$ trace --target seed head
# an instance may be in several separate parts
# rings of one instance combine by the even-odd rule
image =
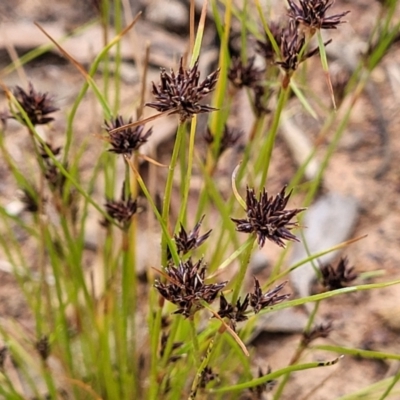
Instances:
[[[328,322],[329,323],[316,325],[311,331],[303,333],[302,345],[305,347],[307,346],[313,341],[319,338],[327,338],[331,332],[333,328],[332,327],[332,323]]]
[[[250,304],[253,309],[255,314],[259,313],[259,311],[266,307],[274,305],[279,303],[285,300],[290,297],[290,294],[277,295],[283,288],[287,282],[284,282],[273,289],[263,294],[261,287],[258,280],[254,277],[254,293],[250,293]]]
[[[292,0],[288,0],[288,2],[290,9],[288,14],[290,18],[296,22],[296,24],[300,24],[309,29],[311,34],[320,29],[337,29],[338,24],[345,23],[341,19],[351,11],[348,11],[338,14],[330,16],[326,16],[327,10],[334,4],[334,0],[299,0],[299,4]]]
[[[47,116],[59,109],[53,106],[53,101],[48,95],[48,93],[42,93],[35,91],[32,84],[29,82],[29,91],[25,92],[20,86],[16,86],[13,92],[14,96],[24,110],[33,125],[46,124],[54,120],[54,118]],[[18,112],[16,115],[24,122],[22,115]]]
[[[144,132],[144,125],[140,125],[133,127],[128,127],[120,131],[112,132],[115,129],[124,126],[124,125],[132,123],[132,118],[129,119],[127,123],[124,121],[122,116],[118,116],[110,122],[105,121],[105,128],[109,135],[109,141],[111,145],[110,151],[119,154],[126,154],[131,155],[135,151],[139,149],[148,139],[152,133],[151,127],[147,132]]]
[[[48,357],[50,354],[50,345],[49,340],[47,336],[43,336],[38,342],[37,340],[36,346],[35,346],[41,358],[45,361]]]
[[[214,301],[220,291],[226,286],[227,282],[212,284],[204,284],[206,268],[200,260],[194,264],[190,258],[184,262],[180,262],[179,266],[170,266],[164,269],[168,281],[165,283],[161,282],[157,279],[154,286],[165,299],[180,307],[173,313],[184,315],[186,318],[191,316],[197,311],[203,308],[201,301],[202,300],[210,304]]]
[[[276,383],[277,382],[273,380],[269,380],[267,381],[254,387],[249,388],[250,391],[253,395],[252,399],[264,399],[264,392],[266,393],[271,391],[274,387]],[[262,378],[262,377],[271,373],[271,369],[270,366],[265,374],[264,374],[261,368],[259,368],[258,374],[258,378]]]
[[[270,61],[275,59],[276,56],[275,51],[270,40],[267,34],[264,41],[260,40],[256,40],[256,51],[266,59]],[[276,42],[279,47],[281,46],[282,30],[280,24],[273,22],[269,24],[269,28]]]
[[[199,237],[200,228],[203,220],[205,216],[203,215],[200,220],[195,226],[191,232],[187,233],[182,224],[179,233],[174,235],[174,239],[177,247],[178,253],[185,254],[194,249],[200,246],[210,235],[212,230],[210,230],[203,235]]]
[[[114,219],[120,222],[128,222],[136,212],[137,208],[136,200],[130,198],[127,200],[110,200],[106,202],[105,206],[108,214]]]
[[[243,137],[243,132],[240,130],[235,128],[231,128],[226,125],[225,124],[224,129],[219,146],[218,157],[229,148],[233,147],[239,140],[242,135]],[[204,140],[211,146],[214,142],[215,138],[208,127],[204,134]]]
[[[53,192],[57,192],[63,196],[66,185],[65,184],[67,180],[65,176],[62,174],[52,158],[51,159],[45,150],[44,145],[41,144],[39,151],[44,163],[45,170],[44,171],[44,176],[48,183],[50,188]],[[59,156],[63,147],[55,147],[50,143],[46,143],[46,145],[54,157]],[[69,169],[68,162],[64,162],[63,167],[67,170]],[[69,196],[69,200],[73,201],[72,200],[72,191]]]
[[[205,388],[208,383],[214,380],[218,379],[218,374],[213,372],[212,368],[207,366],[202,370],[201,374],[199,386],[201,388]]]
[[[243,64],[242,60],[239,58],[235,58],[232,60],[232,64],[228,72],[228,78],[236,88],[240,88],[245,87],[254,88],[263,78],[264,70],[258,68],[254,66],[255,58],[254,56],[248,60],[247,64]]]
[[[162,357],[163,357],[165,352],[169,336],[165,333],[163,333],[161,337],[160,349],[159,353],[161,358]],[[173,351],[180,348],[185,343],[181,342],[175,342],[172,344],[172,348],[171,350]],[[180,355],[171,355],[168,360],[171,362],[175,362],[181,358],[183,357]]]
[[[281,43],[281,54],[282,60],[275,62],[285,71],[286,75],[284,82],[284,88],[290,83],[290,78],[295,70],[297,69],[300,63],[320,52],[318,47],[317,47],[303,54],[303,48],[305,44],[305,37],[303,33],[299,33],[295,23],[293,21],[289,24],[289,28],[282,34]],[[328,45],[332,41],[331,39],[324,43],[324,46]]]
[[[231,219],[237,224],[236,228],[238,232],[255,233],[260,247],[264,246],[266,239],[274,242],[281,247],[285,247],[284,240],[299,241],[290,231],[299,224],[295,222],[290,222],[298,213],[304,210],[303,208],[290,210],[284,210],[292,192],[285,196],[285,192],[286,186],[279,192],[275,198],[268,197],[268,193],[263,188],[258,200],[253,189],[247,188],[246,206],[247,219]]]
[[[137,201],[132,199],[130,196],[127,199],[123,189],[120,200],[107,200],[105,204],[106,210],[110,217],[114,219],[120,223],[122,223],[124,229],[128,228],[131,222],[133,216],[137,211]],[[107,224],[103,222],[103,226]]]
[[[160,78],[161,82],[157,85],[152,82],[152,92],[157,101],[146,103],[146,106],[153,108],[160,112],[170,111],[170,114],[179,114],[181,122],[191,118],[194,114],[205,113],[217,110],[209,105],[203,105],[199,103],[203,98],[215,89],[219,74],[219,69],[213,72],[209,75],[200,84],[200,72],[198,69],[198,59],[192,68],[186,69],[183,66],[183,60],[181,57],[179,69],[176,75],[172,68],[169,75],[164,68],[161,69]]]
[[[357,278],[358,274],[354,271],[354,267],[348,267],[348,258],[341,258],[336,267],[336,269],[329,264],[321,267],[322,281],[323,285],[329,290],[333,290],[342,288]]]
[[[293,23],[292,23],[286,31],[282,33],[281,40],[281,54],[282,60],[275,62],[279,65],[287,72],[290,73],[296,70],[301,61],[300,54],[302,50],[305,43],[304,35],[298,33],[297,29]]]
[[[28,190],[25,187],[21,192],[20,197],[19,195],[20,200],[24,205],[24,210],[28,212],[34,213],[38,212],[39,208],[40,201],[45,202],[45,199],[40,200],[39,196],[40,196],[36,188],[33,188],[33,192]]]
[[[247,294],[243,301],[239,298],[236,303],[236,306],[228,302],[221,292],[220,301],[220,305],[218,313],[221,318],[229,318],[232,328],[235,329],[237,322],[239,322],[247,320],[246,312],[249,306],[249,294]]]

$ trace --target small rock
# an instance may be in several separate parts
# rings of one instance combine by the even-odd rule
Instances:
[[[264,314],[258,317],[255,328],[252,333],[251,337],[249,338],[248,343],[252,343],[261,332],[288,333],[298,333],[303,332],[307,324],[309,318],[306,313],[292,308],[288,308],[277,311]]]
[[[171,0],[168,1],[162,0],[151,2],[151,4],[146,8],[146,19],[152,22],[174,31],[181,31],[185,29],[188,30],[189,24],[189,16],[188,9],[182,4],[177,1]]]
[[[337,193],[328,193],[317,200],[306,212],[302,225],[305,226],[304,233],[304,237],[310,254],[314,254],[328,249],[343,242],[348,239],[356,223],[358,216],[358,207],[357,202],[354,198],[343,196]],[[312,283],[315,279],[315,272],[311,262],[309,262],[292,271],[290,277],[294,288],[300,297],[305,297],[310,295]],[[306,250],[302,239],[294,244],[290,264],[293,265],[308,257],[308,254]],[[334,251],[314,260],[314,264],[318,266],[326,265],[334,260],[339,251]]]

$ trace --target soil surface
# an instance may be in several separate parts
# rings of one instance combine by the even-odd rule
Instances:
[[[372,282],[400,279],[400,169],[398,159],[400,152],[400,47],[395,43],[372,75],[369,84],[356,105],[338,148],[325,173],[322,192],[334,192],[355,197],[360,205],[360,215],[352,237],[368,236],[346,248],[344,253],[358,272],[381,270],[383,274]],[[51,3],[47,0],[1,0],[0,5],[0,78],[9,88],[18,85],[26,87],[29,80],[42,92],[49,91],[56,99],[58,107],[68,110],[83,84],[83,79],[72,65],[55,51],[43,55],[21,68],[11,72],[6,69],[17,53],[20,57],[41,44],[50,42],[32,23],[36,21],[59,38],[97,17],[94,1],[60,0]],[[321,320],[331,320],[334,330],[328,339],[321,339],[317,342],[342,346],[399,353],[400,345],[400,285],[385,289],[369,291],[332,298],[322,303],[318,314]],[[152,42],[148,81],[157,80],[159,68],[174,66],[180,55],[188,47],[188,32],[184,22],[189,14],[184,1],[171,0],[169,6],[176,8],[174,17],[157,14],[156,1],[146,0],[141,26],[128,36],[122,51],[124,60],[121,68],[122,84],[120,113],[129,115],[136,106],[141,87],[138,78],[140,70],[137,66],[147,41]],[[336,366],[292,374],[282,399],[333,400],[392,375],[398,370],[398,362],[374,361],[346,356]],[[345,71],[346,62],[351,65],[363,50],[371,28],[381,8],[379,1],[365,0],[349,1],[337,0],[331,12],[350,10],[346,23],[338,31],[329,32],[334,41],[330,62],[332,70]],[[102,151],[102,144],[92,136],[101,132],[101,111],[92,95],[88,94],[79,109],[74,127],[77,143],[87,142],[88,150],[81,166],[83,174]],[[257,338],[257,362],[265,370],[269,366],[274,370],[287,365],[299,342],[300,334],[264,333]],[[15,318],[28,329],[33,329],[33,323],[15,279],[7,271],[6,255],[0,252],[0,317]],[[294,174],[296,164],[284,139],[278,135],[268,190],[274,193]],[[92,24],[85,28],[80,40],[66,39],[65,46],[78,61],[87,67],[102,45],[101,30]],[[15,121],[8,121],[5,141],[16,161],[29,174],[31,160],[25,160],[23,156],[30,148],[24,132]],[[0,159],[0,202],[10,208],[17,198],[17,189],[4,161]],[[310,88],[322,98],[321,109],[330,106],[326,82],[318,60],[310,62]],[[293,107],[294,121],[312,143],[316,140],[322,125],[299,107]],[[160,137],[164,138],[164,145],[149,149],[149,153],[156,151],[161,162],[168,160],[175,120],[155,124],[154,130],[160,129]],[[209,70],[216,61],[217,52],[215,34],[208,24],[201,65],[204,70]],[[52,143],[59,143],[66,125],[65,112],[61,111],[47,134]],[[305,354],[304,361],[334,359],[334,353]],[[221,185],[229,184],[231,170],[223,165],[216,175],[221,177]],[[39,261],[34,248],[27,245],[23,247],[35,267]],[[0,92],[0,111],[8,107],[4,94]],[[333,130],[319,149],[323,155],[332,136]],[[132,13],[138,8],[140,1],[133,0]],[[267,248],[268,257],[272,260],[277,256]],[[101,198],[101,187],[94,193]],[[194,176],[193,185],[201,186]]]

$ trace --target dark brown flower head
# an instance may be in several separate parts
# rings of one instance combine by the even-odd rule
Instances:
[[[66,181],[66,177],[62,174],[57,166],[53,162],[49,157],[47,160],[45,158],[45,177],[48,182],[50,188],[53,192],[57,192],[63,195]],[[67,162],[62,166],[68,171],[68,163]]]
[[[206,366],[202,371],[201,374],[200,380],[199,387],[204,389],[208,383],[214,380],[218,379],[218,374],[214,373],[211,367]]]
[[[35,346],[41,358],[45,361],[48,357],[50,354],[50,344],[47,336],[43,336],[36,344]]]
[[[333,290],[343,288],[349,283],[355,280],[359,275],[354,271],[354,267],[348,267],[348,258],[341,258],[336,267],[336,269],[329,264],[321,267],[322,280],[322,284],[329,290]]]
[[[266,114],[270,112],[270,111],[265,104],[264,96],[266,93],[265,87],[261,85],[258,85],[253,88],[254,96],[254,106],[255,112],[258,117],[264,114]]]
[[[24,210],[28,212],[34,213],[38,212],[39,208],[40,200],[39,196],[40,196],[36,188],[34,188],[30,191],[24,188],[21,193],[19,197],[21,201],[24,205]],[[46,200],[44,199],[41,201],[43,202]]]
[[[250,391],[253,395],[252,399],[260,399],[260,400],[264,398],[263,395],[264,392],[269,392],[272,390],[276,383],[276,381],[272,380],[268,381],[266,381],[266,382],[256,386],[249,389]],[[265,374],[264,374],[261,368],[259,368],[258,374],[258,378],[262,378],[262,377],[271,373],[271,369],[270,366]]]
[[[40,144],[39,148],[39,152],[44,162],[45,170],[44,172],[46,180],[47,180],[50,188],[53,192],[57,192],[63,196],[66,181],[66,177],[62,174],[52,158],[47,153],[43,144]],[[62,148],[61,146],[57,147],[54,146],[50,143],[46,143],[46,145],[51,154],[55,157],[60,155]],[[68,163],[66,161],[62,166],[68,171]]]
[[[330,16],[326,16],[326,13],[330,7],[334,4],[334,0],[299,0],[299,4],[292,0],[288,0],[288,2],[290,9],[288,14],[290,18],[296,22],[296,24],[300,24],[309,29],[311,34],[314,34],[316,30],[323,29],[337,29],[338,25],[344,22],[341,19],[351,11],[348,11],[338,14]]]
[[[179,233],[174,235],[174,239],[177,247],[178,253],[185,254],[194,249],[198,248],[210,235],[212,230],[210,230],[203,235],[199,237],[200,228],[203,220],[205,216],[203,215],[199,221],[195,226],[191,232],[187,233],[182,224]]]
[[[239,140],[242,135],[243,137],[243,131],[235,128],[231,128],[226,125],[225,124],[221,139],[219,144],[218,157],[229,148],[234,147]],[[206,141],[208,145],[212,146],[215,141],[215,136],[211,132],[208,126],[203,137],[205,141]]]
[[[290,210],[284,210],[292,192],[285,196],[285,192],[286,186],[279,192],[275,198],[268,197],[268,193],[263,188],[258,200],[253,189],[247,188],[246,205],[247,219],[237,219],[231,218],[237,225],[236,230],[240,232],[255,233],[259,244],[260,248],[264,246],[266,239],[274,242],[281,247],[285,247],[284,240],[299,241],[290,231],[299,224],[295,222],[290,222],[298,213],[304,210],[303,208]]]
[[[109,135],[109,140],[111,147],[108,151],[120,154],[126,154],[131,155],[135,151],[139,149],[148,139],[152,133],[152,127],[144,133],[144,125],[140,125],[133,127],[128,127],[120,131],[112,132],[115,129],[126,125],[132,123],[132,118],[129,119],[128,122],[124,122],[123,117],[118,115],[115,119],[110,122],[105,121],[105,128]]]
[[[288,29],[283,32],[281,38],[281,53],[282,61],[276,61],[276,64],[280,65],[286,72],[290,74],[297,69],[301,61],[301,54],[303,47],[305,44],[305,36],[299,33],[294,23],[290,24]]]
[[[215,89],[219,74],[219,69],[213,72],[209,75],[200,84],[200,72],[198,69],[198,59],[193,67],[189,69],[183,68],[183,59],[181,58],[177,75],[172,69],[169,75],[163,67],[161,70],[160,77],[161,81],[158,85],[152,84],[152,92],[157,101],[146,103],[146,106],[153,108],[160,112],[170,111],[171,114],[179,114],[182,122],[191,118],[194,114],[205,113],[216,110],[211,106],[199,104],[202,99]]]
[[[307,346],[313,341],[319,338],[327,338],[331,332],[333,328],[332,327],[332,323],[328,322],[329,323],[316,325],[311,331],[303,333],[302,345],[305,347]]]
[[[201,301],[204,301],[210,304],[214,301],[220,291],[226,286],[227,282],[215,284],[205,284],[205,273],[206,269],[201,260],[194,264],[190,258],[188,260],[179,264],[179,266],[170,266],[164,269],[167,279],[166,284],[156,279],[155,287],[164,298],[169,301],[178,306],[178,310],[174,314],[181,314],[186,317],[190,317],[197,311],[203,308]]]
[[[160,353],[160,357],[163,357],[166,349],[166,347],[168,340],[168,334],[164,333],[163,333],[161,338]],[[179,349],[183,344],[183,342],[174,342],[172,345],[172,351]],[[168,360],[171,362],[175,362],[181,358],[183,356],[179,355],[171,355]]]
[[[131,222],[133,216],[137,211],[137,201],[132,199],[130,196],[127,199],[123,189],[122,191],[121,200],[107,200],[105,204],[105,208],[110,217],[114,219],[120,223],[122,223],[124,229],[128,228]]]
[[[269,38],[266,34],[264,41],[256,40],[256,51],[266,59],[266,60],[271,61],[275,59],[276,57],[275,51]],[[282,32],[282,27],[277,23],[273,22],[268,26],[279,48],[281,46]]]
[[[240,88],[245,87],[254,88],[263,78],[264,70],[258,68],[254,65],[255,61],[255,57],[253,55],[248,61],[245,66],[240,58],[233,58],[232,61],[231,66],[228,72],[228,78],[236,88]]]
[[[227,301],[222,292],[220,298],[220,305],[218,313],[221,318],[229,318],[232,328],[235,329],[236,323],[247,320],[246,312],[249,306],[249,294],[247,294],[242,303],[240,298],[236,301],[236,305],[233,305]]]
[[[291,294],[285,294],[281,295],[277,294],[283,289],[287,282],[284,282],[273,289],[263,294],[261,287],[258,280],[254,277],[254,293],[250,293],[250,304],[253,309],[255,314],[259,313],[259,311],[266,307],[275,305],[289,298]]]
[[[286,74],[285,78],[283,82],[283,87],[286,88],[294,71],[298,68],[299,64],[309,58],[319,53],[319,48],[317,47],[307,52],[305,52],[303,48],[305,44],[305,37],[303,33],[299,33],[295,23],[293,21],[289,24],[289,28],[282,33],[281,44],[281,61],[276,61],[276,64],[280,65]],[[325,47],[332,41],[331,39],[324,43]]]
[[[62,146],[60,146],[56,147],[51,144],[46,142],[46,145],[49,149],[51,153],[55,156],[56,156],[60,155],[62,148]],[[39,145],[39,150],[41,157],[45,160],[49,160],[50,158],[46,151],[45,152],[45,147],[41,142]]]
[[[45,124],[50,122],[55,119],[47,115],[51,114],[59,109],[53,105],[53,101],[48,95],[48,93],[44,93],[36,92],[31,83],[29,85],[29,91],[25,92],[20,86],[16,86],[13,92],[16,99],[24,110],[33,125]],[[22,115],[18,111],[17,116],[23,121]]]

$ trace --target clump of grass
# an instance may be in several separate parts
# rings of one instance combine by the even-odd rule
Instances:
[[[324,291],[315,295],[296,299],[285,286],[288,272],[321,255],[311,255],[301,263],[284,270],[278,263],[265,283],[255,277],[250,292],[245,284],[251,257],[256,246],[276,245],[284,250],[287,241],[299,241],[295,231],[300,226],[296,218],[305,208],[289,208],[291,193],[295,196],[306,165],[301,166],[289,184],[294,190],[286,191],[286,186],[274,197],[267,194],[270,165],[281,117],[293,91],[306,111],[314,112],[301,90],[308,58],[319,56],[328,79],[329,75],[324,43],[319,30],[339,28],[347,11],[326,15],[333,3],[325,0],[290,1],[286,26],[270,20],[256,0],[259,16],[250,13],[246,0],[241,11],[229,1],[225,2],[223,22],[215,1],[211,2],[217,31],[221,40],[219,67],[204,78],[198,70],[207,1],[196,30],[191,20],[192,35],[189,64],[182,57],[175,70],[161,69],[160,81],[152,84],[152,98],[146,103],[139,98],[137,102],[160,112],[149,118],[124,120],[119,110],[109,104],[111,84],[118,94],[122,88],[118,74],[121,58],[116,56],[117,72],[113,80],[109,70],[109,50],[121,40],[128,29],[121,29],[122,3],[115,1],[117,37],[108,42],[87,72],[68,55],[86,81],[68,115],[68,126],[63,145],[57,147],[43,139],[36,126],[50,124],[58,116],[53,95],[40,93],[33,82],[26,90],[17,86],[13,91],[2,85],[11,105],[9,116],[28,128],[27,139],[34,147],[36,164],[29,173],[15,161],[4,141],[5,127],[0,136],[0,151],[17,186],[23,191],[24,215],[11,215],[1,206],[2,230],[9,233],[0,242],[32,312],[36,331],[28,333],[16,320],[14,326],[0,326],[0,333],[5,346],[0,348],[0,394],[8,399],[43,398],[145,399],[258,398],[273,390],[275,400],[282,398],[292,372],[334,365],[342,353],[373,358],[400,359],[399,355],[330,346],[311,346],[317,338],[328,336],[333,326],[314,323],[319,303],[333,296],[389,286],[400,282],[350,286],[358,275],[342,260],[336,268],[329,266],[320,271]],[[316,304],[295,353],[283,369],[253,372],[254,350],[247,343],[259,315],[309,303]],[[370,75],[394,39],[399,26],[391,26],[396,1],[387,2],[370,41],[370,52],[355,71],[348,84],[350,105],[338,123],[318,174],[305,193],[305,207],[312,201],[357,100]],[[256,122],[243,149],[242,164],[232,167],[232,192],[223,194],[215,175],[222,153],[244,136],[227,124],[233,101],[239,90],[249,90]],[[92,167],[92,174],[84,176],[79,167],[86,150],[75,145],[76,133],[73,129],[76,112],[90,87],[103,110],[104,152]],[[156,182],[164,196],[160,203],[151,189],[152,185],[142,175],[140,160],[145,158],[161,169],[163,165],[140,154],[142,146],[158,133],[149,126],[152,120],[177,113],[177,131],[166,177]],[[154,217],[160,235],[161,261],[146,270],[144,280],[139,279],[136,260],[138,251],[155,252],[152,242],[143,251],[137,245],[140,232],[149,228],[142,217],[145,212]],[[266,69],[257,68],[247,54],[247,35],[242,36],[242,58],[233,58],[228,45],[232,18],[238,18],[244,32],[253,32],[259,53],[267,60]],[[99,228],[104,234],[96,249],[96,271],[87,256],[85,235],[93,210],[99,218]],[[198,114],[210,115],[205,139],[209,147],[205,161],[195,143]],[[29,255],[25,253],[14,228],[21,229],[38,251],[39,271],[33,271]],[[332,360],[304,363],[301,355],[314,348],[338,353]],[[203,180],[196,209],[190,201],[192,171],[195,165]],[[390,381],[382,381],[380,399],[386,398],[400,377],[397,373]],[[103,0],[101,22],[107,39],[110,3]],[[337,113],[333,110],[328,112],[321,137],[333,126]],[[101,62],[106,67],[101,90],[93,78]],[[94,195],[95,184],[103,178],[105,186],[101,202]],[[118,186],[117,168],[119,161],[125,166],[122,188]],[[10,360],[20,376],[18,381],[5,365]],[[172,207],[173,192],[178,187],[180,206]],[[312,48],[310,41],[315,33],[318,37],[318,48]],[[254,28],[260,21],[266,32],[259,32]],[[99,277],[102,282],[99,289],[93,282]],[[249,234],[244,243],[242,233]]]

